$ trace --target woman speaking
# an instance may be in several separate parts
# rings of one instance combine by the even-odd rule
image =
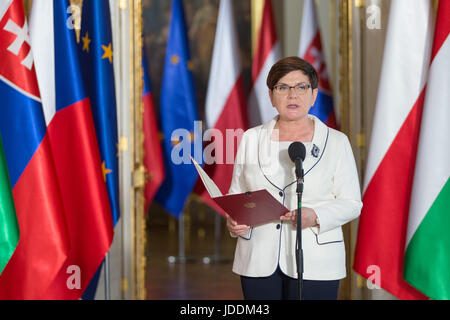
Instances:
[[[233,271],[241,276],[241,282],[244,298],[252,300],[285,299],[299,299],[296,262],[297,202],[295,167],[288,154],[289,145],[295,141],[302,142],[306,148],[306,155],[303,162],[304,180],[301,214],[303,261],[303,274],[302,299],[337,299],[339,280],[346,276],[345,249],[342,226],[359,216],[362,206],[359,182],[354,157],[348,139],[343,133],[328,127],[316,117],[308,114],[316,99],[318,92],[318,76],[311,64],[297,57],[287,57],[277,62],[271,69],[267,79],[268,93],[273,106],[279,112],[276,117],[263,125],[249,129],[244,133],[237,152],[229,194],[233,194],[266,189],[290,211],[279,220],[254,227],[238,224],[228,216],[227,226],[232,236],[238,238],[234,258]]]

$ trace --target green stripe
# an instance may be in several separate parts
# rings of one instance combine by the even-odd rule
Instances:
[[[2,141],[0,136],[0,275],[13,253],[19,240],[19,228],[12,195],[11,187],[4,154]]]
[[[404,276],[406,281],[432,299],[450,299],[450,179],[446,183],[416,231],[409,245],[405,254],[405,263]]]

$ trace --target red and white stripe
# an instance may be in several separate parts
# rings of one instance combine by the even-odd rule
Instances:
[[[268,74],[271,68],[281,57],[280,45],[277,37],[275,24],[272,7],[271,0],[265,0],[262,19],[259,29],[258,41],[253,59],[252,72],[252,78],[253,86],[249,96],[249,116],[250,126],[255,126],[266,122],[270,120],[277,114],[277,110],[272,105],[270,99],[266,82]]]
[[[355,271],[367,278],[372,277],[371,271],[374,266],[378,267],[381,287],[401,299],[420,299],[425,297],[406,283],[402,277],[405,241],[412,182],[414,171],[428,68],[430,59],[433,24],[432,12],[429,0],[417,0],[412,6],[409,0],[392,1],[389,18],[386,41],[368,158],[364,183],[363,207],[360,219],[354,266]]]
[[[230,0],[221,0],[220,4],[217,28],[216,33],[206,101],[206,119],[208,128],[212,128],[220,130],[223,139],[215,139],[215,149],[216,163],[209,165],[205,165],[205,170],[214,181],[224,195],[226,194],[230,186],[233,169],[233,162],[240,139],[233,139],[233,142],[226,140],[226,129],[232,129],[234,130],[247,128],[247,120],[243,85],[242,70],[240,60],[239,48],[233,14],[232,5]],[[214,203],[210,198],[207,192],[202,188],[202,197],[208,204],[219,212],[224,214],[223,210]],[[223,142],[222,146],[219,142]]]
[[[319,28],[316,17],[316,14],[313,1],[311,0],[305,0],[303,8],[302,17],[301,31],[299,43],[299,57],[304,57],[307,51],[313,42],[315,38],[319,32]]]

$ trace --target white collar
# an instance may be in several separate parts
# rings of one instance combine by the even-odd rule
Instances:
[[[271,120],[261,126],[258,135],[258,162],[262,171],[265,176],[270,175],[271,170],[275,170],[274,165],[277,165],[278,150],[274,150],[275,146],[271,142],[272,133],[279,116],[277,115]],[[325,149],[328,140],[329,128],[319,119],[313,115],[308,115],[308,118],[314,121],[314,133],[311,145],[306,151],[307,155],[303,164],[305,175],[319,162]],[[312,156],[312,149],[315,145],[319,150],[317,157]]]

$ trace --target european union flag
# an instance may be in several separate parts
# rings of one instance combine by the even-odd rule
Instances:
[[[113,223],[114,227],[120,217],[118,176],[118,136],[115,91],[113,61],[113,53],[111,23],[109,4],[109,0],[97,0],[93,1],[84,1],[82,10],[80,51],[84,82],[90,99],[102,164],[103,177],[107,187]],[[94,299],[101,270],[100,266],[83,294],[83,299],[89,300]]]
[[[115,91],[113,63],[113,54],[110,9],[108,0],[83,1],[80,49],[84,82],[91,102],[91,106],[102,163],[103,176],[107,187],[111,209],[113,225],[115,226],[120,216],[118,178],[118,136]]]
[[[197,172],[189,157],[191,154],[200,164],[202,159],[202,139],[201,126],[194,121],[199,121],[193,78],[191,71],[191,66],[186,26],[183,7],[181,0],[174,0],[172,3],[171,16],[162,84],[160,105],[161,111],[161,125],[164,136],[163,149],[166,172],[166,179],[156,195],[156,201],[163,205],[167,211],[177,217],[181,214],[187,198],[191,192],[198,176]]]

